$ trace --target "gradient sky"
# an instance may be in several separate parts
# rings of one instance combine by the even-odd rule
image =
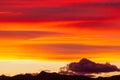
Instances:
[[[46,67],[51,64],[50,63],[55,65],[49,69],[54,70],[57,70],[59,65],[59,67],[67,62],[75,61],[79,61],[82,58],[87,58],[97,62],[109,62],[116,63],[120,68],[120,62],[119,64],[120,58],[119,54],[120,52],[120,0],[64,0],[62,1],[50,0],[2,0],[0,2],[0,42],[1,40],[0,49],[0,64],[5,65],[1,67],[3,73],[7,74],[11,74],[22,73],[20,69],[22,69],[26,71],[27,72],[36,72],[36,69],[33,65],[33,71],[29,70],[28,65],[29,66],[33,64],[37,66],[37,71],[39,71],[39,67],[41,65],[40,69],[45,69],[50,67]],[[27,66],[23,68],[17,65],[22,63],[22,65],[20,66]],[[13,63],[14,67],[9,68],[7,66],[12,65]],[[7,73],[7,69],[5,69],[8,68],[9,69]],[[7,67],[3,68],[4,66]],[[9,71],[12,70],[13,68],[13,71]],[[42,64],[44,63],[45,65]]]

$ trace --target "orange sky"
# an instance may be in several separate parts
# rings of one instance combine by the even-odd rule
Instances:
[[[35,60],[53,62],[59,61],[60,62],[65,62],[78,61],[82,58],[86,58],[91,59],[97,62],[109,62],[118,63],[120,60],[120,55],[119,57],[120,49],[120,9],[119,11],[120,5],[120,1],[118,0],[109,0],[111,1],[105,0],[86,0],[82,1],[78,0],[70,0],[72,1],[66,0],[62,1],[48,0],[41,0],[43,1],[35,0],[11,0],[13,1],[7,0],[3,0],[5,1],[0,1],[0,14],[0,43],[1,41],[0,48],[0,60]]]
[[[100,57],[108,58],[110,57],[105,55],[112,55],[111,61],[118,60],[119,56],[118,55],[120,51],[120,46],[119,40],[120,42],[120,37],[119,27],[115,27],[105,28],[102,26],[101,27],[99,26],[98,28],[91,26],[91,24],[88,24],[88,28],[86,25],[85,27],[79,26],[82,25],[83,24],[84,25],[88,23],[92,22],[92,25],[95,25],[93,24],[97,22],[95,21],[61,21],[57,22],[53,21],[55,22],[48,22],[44,23],[40,22],[35,23],[25,23],[19,22],[21,23],[10,22],[12,23],[4,22],[0,24],[0,25],[6,27],[1,27],[0,36],[1,42],[4,42],[0,44],[1,50],[0,49],[1,54],[1,59],[24,59],[51,60],[63,60],[61,61],[68,60],[77,60],[82,58],[83,57],[92,58],[96,59]],[[106,23],[111,23],[111,21],[107,21]],[[116,24],[118,24],[117,22],[116,20]],[[77,26],[78,24],[80,25],[78,26]],[[118,25],[117,25],[115,26],[120,26]]]

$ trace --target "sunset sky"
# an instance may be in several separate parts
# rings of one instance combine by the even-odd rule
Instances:
[[[56,71],[60,68],[58,67],[64,66],[68,63],[71,62],[78,61],[83,58],[87,58],[96,62],[109,62],[114,64],[120,67],[120,11],[120,0],[1,0],[0,3],[0,59],[0,67],[0,74],[7,74],[11,75],[20,73],[33,72],[38,72],[41,70],[49,70]]]

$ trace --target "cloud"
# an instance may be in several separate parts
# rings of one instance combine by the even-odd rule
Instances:
[[[0,15],[4,16],[8,16],[12,15],[17,16],[18,15],[22,15],[22,13],[10,12],[0,12]]]
[[[103,21],[89,21],[85,22],[75,23],[66,24],[63,26],[75,28],[78,28],[83,29],[81,28],[86,29],[99,29],[97,30],[104,29],[110,29],[114,30],[115,28],[115,30],[120,29],[119,25],[120,27],[120,25],[119,21],[113,22],[115,21],[105,21],[107,22]]]
[[[7,6],[12,7],[10,6],[15,7],[44,7],[49,6],[47,7],[55,6],[53,7],[57,6],[66,5],[80,3],[119,3],[120,1],[118,0],[108,0],[110,1],[106,0],[96,0],[98,1],[94,0],[86,0],[82,1],[78,0],[70,0],[72,1],[67,0],[63,1],[49,0],[39,0],[41,1],[37,0],[29,0],[31,1],[25,0],[16,0],[12,1],[8,0],[3,0],[5,1],[0,1],[0,5],[3,6]]]
[[[30,44],[26,45],[22,45],[22,48],[26,49],[24,50],[27,51],[31,50],[31,52],[36,52],[36,50],[39,54],[39,51],[42,51],[46,53],[46,52],[49,53],[47,52],[52,53],[56,55],[59,54],[63,54],[67,56],[68,55],[70,55],[75,54],[73,55],[78,54],[91,54],[98,53],[96,54],[107,52],[116,52],[120,51],[120,46],[97,46],[89,45],[75,44],[64,44],[60,43],[62,44],[31,44],[33,45]],[[46,50],[48,51],[45,51]]]
[[[48,39],[46,44],[21,44],[19,48],[22,50],[21,53],[24,53],[29,56],[26,56],[32,58],[33,53],[34,53],[34,57],[38,59],[41,58],[42,58],[50,60],[74,60],[78,59],[82,57],[90,57],[94,58],[92,57],[97,58],[104,57],[105,55],[109,55],[116,59],[116,57],[118,57],[120,56],[117,56],[119,51],[120,51],[120,46],[98,46],[88,45],[72,44],[64,44],[60,43],[56,44],[51,44],[56,42],[54,41],[53,40],[50,44],[48,41],[49,41]],[[105,59],[109,57],[107,56],[106,56]],[[39,41],[41,42],[40,39]],[[48,55],[50,56],[45,56]]]
[[[40,37],[52,36],[56,36],[65,35],[64,33],[57,32],[43,31],[0,31],[0,38],[3,39],[1,38],[15,39],[28,39]]]
[[[74,62],[70,63],[68,67],[69,69],[70,70],[77,73],[85,73],[83,74],[92,73],[98,73],[107,72],[120,71],[119,67],[118,69],[117,66],[113,65],[112,65],[109,63],[104,64],[98,63],[93,62],[85,58],[84,57],[81,61],[80,59],[80,62]]]
[[[54,5],[58,5],[60,6],[53,6],[51,5],[47,6],[48,4],[47,5],[46,1],[28,1],[22,2],[22,0],[18,1],[11,1],[5,0],[7,1],[3,1],[5,5],[2,9],[0,9],[0,11],[5,12],[11,12],[11,11],[15,13],[20,13],[23,15],[15,16],[14,15],[8,16],[4,16],[4,17],[0,15],[0,21],[51,21],[72,20],[91,20],[108,19],[119,18],[120,14],[119,13],[120,2],[119,1],[115,1],[111,0],[110,2],[106,1],[101,1],[87,2],[81,3],[79,0],[77,4],[76,1],[73,1],[72,0],[71,4],[66,4],[70,2],[68,1],[61,1],[58,3],[55,4],[54,2],[56,1],[52,0],[49,0],[50,3]],[[42,6],[36,6],[38,7],[34,6],[39,4],[36,3],[43,5],[42,3],[46,4],[45,5],[41,7]],[[21,7],[16,7],[14,6],[15,4],[20,6],[21,4]],[[13,5],[14,7],[9,7],[11,2],[11,6]],[[27,5],[29,5],[29,7],[24,7]],[[9,5],[9,6],[5,6],[7,5]],[[9,4],[7,4],[8,2]],[[59,4],[60,2],[60,5]],[[111,14],[108,14],[109,13]]]

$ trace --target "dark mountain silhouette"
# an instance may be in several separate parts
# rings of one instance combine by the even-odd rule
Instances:
[[[34,75],[34,76],[30,74],[20,75],[22,74],[11,77],[9,77],[4,75],[0,76],[0,80],[120,80],[120,76],[119,75],[117,76],[107,77],[103,78],[103,77],[96,78],[92,78],[84,76],[70,75],[62,75],[55,73],[48,73],[43,71],[37,75]]]

